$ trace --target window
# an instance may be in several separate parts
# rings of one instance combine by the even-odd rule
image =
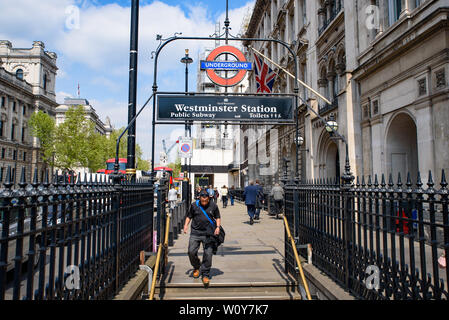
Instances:
[[[23,76],[24,74],[22,69],[18,69],[16,72],[16,77],[21,80],[23,80]]]
[[[27,152],[23,152],[23,161],[26,162],[27,158]]]
[[[14,101],[13,104],[13,112],[16,112],[16,101]]]
[[[5,107],[6,99],[7,98],[3,97],[1,99],[1,107]]]
[[[304,26],[307,22],[306,7],[306,0],[302,0],[302,17],[303,24]]]
[[[427,78],[423,78],[418,80],[418,96],[426,95],[427,94],[426,79]]]
[[[0,120],[0,137],[4,136],[3,135],[3,122],[4,121]]]
[[[43,88],[46,92],[47,88],[47,79],[48,81],[47,77],[47,74],[44,74],[43,79]]]
[[[435,72],[435,77],[436,87],[437,89],[445,87],[446,85],[445,70],[443,69],[441,69]]]
[[[389,21],[389,25],[391,25],[396,21],[399,19],[402,9],[401,0],[388,0],[388,7]]]
[[[363,108],[363,117],[365,118],[369,118],[369,106],[367,105],[366,104]]]
[[[12,124],[11,129],[11,140],[14,140],[15,132],[15,124]]]
[[[379,100],[374,100],[372,104],[373,108],[373,114],[376,115],[379,113]]]
[[[336,99],[339,92],[339,82],[338,75],[335,73],[333,76],[333,94],[331,98]]]
[[[25,129],[26,128],[22,127],[21,137],[21,141],[24,142],[25,142]]]
[[[23,108],[23,115],[26,115],[26,106],[24,103]]]
[[[4,159],[5,158],[6,150],[5,148],[2,148],[1,153],[1,158]]]
[[[17,150],[14,150],[13,153],[13,160],[17,160]]]
[[[3,166],[0,170],[0,182],[3,182],[4,169]]]

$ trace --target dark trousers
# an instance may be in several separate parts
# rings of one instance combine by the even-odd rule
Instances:
[[[247,211],[250,218],[254,218],[255,214],[255,205],[247,205]]]
[[[280,214],[282,210],[283,200],[275,200],[275,206],[276,214]]]
[[[230,201],[232,207],[234,204],[234,196],[230,196]]]
[[[193,268],[199,270],[203,277],[205,276],[209,277],[209,275],[212,263],[213,249],[212,245],[208,244],[206,246],[206,236],[199,236],[191,234],[189,239],[188,254],[190,262]],[[201,242],[203,245],[203,255],[201,262],[198,257],[198,252]]]
[[[228,197],[226,196],[222,196],[223,206],[223,208],[227,207],[228,199]]]

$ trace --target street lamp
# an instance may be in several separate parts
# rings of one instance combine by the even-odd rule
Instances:
[[[338,124],[335,120],[335,118],[333,112],[330,116],[328,121],[326,122],[325,127],[326,130],[330,135],[332,138],[338,129]],[[340,138],[344,141],[346,140],[342,137]]]
[[[301,136],[299,136],[297,140],[296,144],[300,147],[304,144],[304,138]],[[304,149],[304,148],[299,148],[299,151],[305,151],[309,152],[309,149],[308,148]]]
[[[188,90],[188,65],[192,63],[193,63],[193,59],[189,56],[189,49],[185,49],[185,56],[180,59],[181,63],[185,64],[185,92],[187,96]],[[191,125],[189,125],[187,120],[186,119],[185,126],[185,135],[191,137]],[[188,166],[189,179],[190,181],[191,169],[190,165],[188,165]],[[187,157],[186,159],[186,166],[187,164]]]
[[[185,64],[185,91],[187,94],[188,90],[188,65],[192,63],[193,63],[193,59],[190,57],[189,56],[189,49],[185,49],[185,56],[180,59],[180,62]]]

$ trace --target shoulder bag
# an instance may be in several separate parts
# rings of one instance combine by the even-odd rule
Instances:
[[[216,235],[215,238],[216,238],[219,245],[223,243],[225,238],[225,232],[222,226],[220,225],[219,229],[220,229],[219,235]],[[203,208],[199,203],[199,200],[197,200],[196,203],[196,205],[200,208],[203,213],[207,218],[212,225],[212,226],[215,230],[216,222],[215,224]]]

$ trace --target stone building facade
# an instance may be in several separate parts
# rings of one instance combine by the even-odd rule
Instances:
[[[0,47],[0,177],[0,181],[4,182],[8,166],[12,168],[13,178],[17,184],[23,166],[29,182],[33,172],[37,167],[40,180],[45,170],[39,151],[39,145],[37,139],[30,136],[28,121],[31,115],[40,109],[54,117],[57,105],[55,94],[55,84],[56,74],[58,69],[56,65],[57,55],[52,52],[45,51],[45,44],[39,41],[34,42],[32,48],[13,48],[12,43],[6,40],[0,40]]]
[[[82,106],[86,115],[86,118],[93,122],[96,126],[94,128],[96,132],[109,138],[111,133],[113,129],[110,118],[107,116],[105,122],[102,121],[94,108],[87,99],[79,98],[67,98],[67,96],[64,100],[64,104],[59,105],[55,110],[55,123],[57,126],[65,121],[66,117],[66,113],[70,107],[77,106]]]
[[[297,151],[299,162],[299,178],[310,179],[339,177],[343,173],[345,160],[345,141],[331,138],[320,119],[305,106],[305,102],[326,121],[333,115],[339,125],[338,131],[347,140],[352,174],[356,175],[393,174],[396,178],[399,172],[404,180],[408,171],[414,180],[419,170],[423,179],[430,169],[439,179],[442,169],[448,169],[449,157],[448,149],[449,115],[448,74],[449,70],[448,1],[444,0],[311,0],[257,0],[245,37],[273,38],[285,41],[295,51],[298,64],[298,78],[326,97],[331,103],[327,104],[321,98],[299,85],[300,104],[298,110],[300,136],[304,139],[304,143],[298,150],[295,141],[295,126],[277,126],[278,139],[270,143],[278,143],[278,158],[280,165],[285,157],[290,159],[290,172],[294,172]],[[295,74],[294,61],[285,48],[278,44],[266,41],[247,43]],[[274,86],[274,92],[293,93],[295,86],[294,79],[272,66],[279,73]],[[254,77],[250,77],[249,92],[256,92]],[[270,183],[279,179],[278,175],[264,179]],[[248,57],[253,55],[248,48]]]

